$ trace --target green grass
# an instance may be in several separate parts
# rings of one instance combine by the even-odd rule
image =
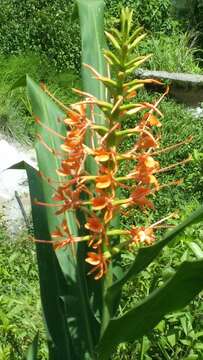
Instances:
[[[160,33],[147,36],[145,41],[141,43],[138,51],[143,54],[151,53],[153,56],[145,63],[145,68],[152,70],[157,70],[173,72],[177,72],[194,73],[201,74],[202,71],[195,56],[198,50],[193,43],[193,38],[192,34],[188,33],[184,33],[178,32],[175,29],[170,36]]]
[[[22,359],[24,354],[37,331],[39,330],[41,341],[44,337],[44,330],[42,320],[41,307],[39,291],[38,277],[34,244],[28,238],[26,233],[19,234],[17,238],[11,238],[7,233],[2,218],[0,224],[0,286],[1,290],[0,301],[0,360],[18,360]],[[46,359],[46,349],[44,344],[40,347],[39,359]]]

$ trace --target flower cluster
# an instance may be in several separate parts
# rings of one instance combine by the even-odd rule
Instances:
[[[154,207],[151,197],[161,188],[156,175],[161,171],[159,161],[155,160],[155,156],[161,154],[159,129],[161,125],[160,119],[163,115],[158,109],[159,104],[168,91],[168,87],[155,104],[136,102],[137,90],[146,83],[154,83],[163,84],[152,79],[142,80],[137,79],[129,80],[129,75],[142,63],[147,60],[148,56],[135,57],[134,48],[146,35],[139,35],[141,28],[132,33],[131,13],[127,10],[122,13],[120,31],[116,29],[106,35],[116,51],[105,50],[104,55],[108,64],[115,75],[114,79],[101,76],[95,69],[87,66],[96,78],[106,86],[109,96],[109,101],[101,101],[90,94],[77,90],[78,94],[82,97],[81,101],[68,107],[66,111],[67,116],[64,120],[67,130],[66,136],[61,136],[62,142],[60,152],[61,161],[57,173],[62,180],[52,196],[57,208],[56,214],[64,215],[64,219],[60,226],[52,234],[55,249],[82,241],[87,241],[88,247],[86,262],[92,266],[88,274],[93,274],[96,280],[102,278],[107,272],[109,263],[115,255],[115,249],[131,248],[133,244],[152,244],[155,239],[154,231],[162,222],[149,226],[137,226],[123,229],[115,227],[113,220],[129,208],[135,206],[145,211]],[[77,215],[78,208],[84,213],[85,221],[84,226],[78,222],[80,233],[84,231],[84,236],[77,237],[71,234],[65,216],[67,211],[73,211]],[[105,126],[96,124],[94,112],[96,106],[106,118]],[[134,169],[121,176],[120,165],[124,161],[134,163]],[[132,147],[126,151],[120,151],[123,140],[130,137],[134,139]],[[124,129],[123,124],[127,118],[133,118],[135,123],[133,128]],[[89,158],[94,162],[96,170],[92,173],[88,172],[86,164]],[[120,196],[118,192],[119,187],[126,189],[129,195],[125,198]],[[53,156],[58,156],[56,152]]]

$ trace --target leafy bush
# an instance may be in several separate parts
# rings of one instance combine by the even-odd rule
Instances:
[[[28,6],[26,0],[19,1],[17,0],[2,0],[0,6],[0,53],[7,55],[23,53],[29,51],[45,54],[53,65],[60,71],[67,69],[79,71],[80,67],[80,38],[78,20],[72,21],[73,0],[55,0],[51,1],[45,0],[30,0]],[[153,0],[148,1],[146,0],[122,0],[118,2],[117,0],[106,0],[106,27],[109,27],[117,16],[123,4],[135,9],[134,18],[135,23],[143,25],[148,30],[153,32],[162,31],[167,33],[171,32],[174,25],[171,15],[171,1]]]
[[[26,1],[10,0],[2,0],[0,6],[0,21],[1,25],[0,34],[0,52],[4,54],[15,54],[30,50],[46,54],[52,64],[56,65],[59,70],[66,68],[73,69],[77,68],[80,61],[80,40],[78,22],[71,23],[72,5],[72,1],[68,2],[64,0],[46,1],[48,0],[29,0],[29,7]]]
[[[196,31],[196,35],[198,40],[198,44],[203,50],[203,20],[202,22],[203,16],[203,0],[173,0],[173,4],[177,18],[183,23],[183,28],[187,30],[189,29],[193,29],[193,31]],[[202,59],[202,51],[199,53]]]
[[[167,33],[171,31],[173,27],[172,14],[172,8],[170,0],[137,0],[119,0],[121,1],[113,0],[106,0],[105,2],[108,10],[107,13],[107,17],[112,16],[110,17],[117,18],[119,13],[122,6],[128,6],[134,10],[134,21],[144,26],[148,30],[155,32],[163,31]]]

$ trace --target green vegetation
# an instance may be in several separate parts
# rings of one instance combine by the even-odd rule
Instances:
[[[179,19],[179,23],[182,23],[182,27],[183,31],[191,31],[194,33],[199,50],[196,55],[202,60],[203,59],[202,55],[203,47],[203,24],[202,20],[203,16],[203,0],[173,0],[173,12],[175,16]]]
[[[31,52],[44,55],[48,58],[51,64],[59,70],[70,69],[80,69],[80,45],[79,26],[77,21],[72,22],[71,17],[73,5],[73,1],[59,0],[50,1],[44,0],[30,0],[28,5],[26,1],[10,0],[2,0],[0,6],[0,20],[1,24],[0,37],[0,53],[7,55],[14,54],[21,54],[27,52]]]
[[[18,235],[15,239],[10,237],[7,232],[4,224],[3,218],[0,219],[0,285],[1,289],[0,304],[0,360],[21,360],[22,357],[35,334],[39,329],[41,338],[45,335],[42,321],[41,304],[39,295],[38,272],[37,274],[35,247],[31,240],[29,240],[26,232]],[[46,348],[44,343],[40,350],[40,359],[46,359]]]
[[[22,55],[8,57],[1,55],[0,60],[1,77],[0,80],[0,129],[22,142],[22,141],[29,144],[34,140],[35,133],[34,126],[34,121],[29,101],[24,88],[11,91],[12,87],[19,78],[23,77],[27,72],[36,82],[44,81],[52,93],[66,103],[73,102],[76,97],[71,91],[71,87],[80,85],[77,75],[70,70],[58,73],[54,66],[49,63],[45,58],[32,54],[24,54]]]
[[[141,45],[140,52],[144,54],[147,53],[152,53],[153,57],[145,64],[146,69],[157,70],[163,70],[171,72],[179,72],[194,73],[201,74],[202,70],[196,61],[194,61],[198,49],[190,45],[193,43],[193,39],[192,34],[179,32],[175,27],[169,36],[162,33],[152,35],[147,37],[145,42]]]
[[[4,55],[19,54],[23,54],[26,52],[31,52],[35,54],[40,54],[48,59],[52,67],[56,67],[58,71],[66,71],[67,68],[72,71],[80,72],[80,53],[81,49],[80,42],[80,32],[77,14],[74,13],[74,0],[55,0],[51,1],[45,0],[30,0],[28,7],[26,1],[10,0],[2,0],[0,6],[0,21],[1,25],[0,34],[0,53]],[[157,33],[161,32],[167,35],[172,34],[175,25],[177,33],[184,28],[174,20],[171,0],[119,0],[106,0],[106,28],[109,29],[109,26],[117,20],[122,6],[130,6],[134,11],[134,20],[135,24],[144,26],[146,30],[153,33]]]
[[[203,325],[202,312],[203,308],[202,301],[202,295],[199,295],[187,308],[172,314],[167,315],[148,336],[143,338],[140,342],[136,342],[129,344],[121,344],[118,348],[117,353],[114,355],[113,360],[146,359],[144,360],[181,359],[187,360],[196,359],[202,359],[203,350],[202,343],[203,332],[202,329]],[[134,306],[134,304],[147,295],[156,287],[162,285],[163,281],[168,280],[173,274],[182,261],[194,259],[194,256],[189,246],[190,241],[198,238],[202,248],[202,238],[203,234],[200,226],[195,226],[185,231],[184,235],[177,238],[173,245],[165,249],[159,259],[149,266],[148,271],[144,272],[138,279],[126,285],[122,304],[120,308],[120,315]],[[132,262],[133,258],[132,254],[126,253],[123,257],[123,263],[126,264]],[[193,202],[184,210],[187,214],[198,206],[197,202]]]
[[[35,248],[25,232],[16,239],[11,239],[7,233],[2,221],[0,228],[0,283],[3,291],[0,297],[0,336],[1,340],[0,349],[0,359],[5,360],[21,360],[28,346],[39,329],[42,341],[39,354],[39,360],[46,360],[47,356],[45,340],[43,340],[44,333],[39,293],[38,278],[35,256]],[[177,359],[200,360],[203,352],[202,343],[203,333],[202,329],[203,323],[202,314],[203,308],[202,295],[199,295],[187,308],[165,317],[148,337],[144,337],[142,341],[129,344],[121,344],[112,358],[114,360],[127,360],[137,358],[148,360]],[[191,228],[169,248],[165,249],[159,259],[152,264],[137,280],[129,282],[125,287],[119,312],[120,315],[132,307],[135,303],[148,294],[157,286],[161,286],[163,281],[170,278],[181,261],[191,260],[194,256],[189,246],[192,240],[198,239],[200,247],[203,236],[201,227],[196,225]],[[131,263],[134,257],[132,253],[125,253],[123,257],[123,265],[127,266]],[[181,213],[188,214],[199,205],[194,201]]]
[[[47,1],[31,0],[29,8],[21,2],[7,0],[2,0],[0,7],[1,12],[0,21],[4,24],[0,32],[1,53],[0,60],[1,77],[0,82],[0,130],[8,133],[19,140],[31,144],[35,134],[31,108],[24,89],[9,91],[12,85],[22,76],[27,73],[37,81],[44,81],[52,93],[67,104],[73,102],[76,97],[71,92],[71,87],[80,87],[80,82],[76,73],[79,69],[79,31],[77,22],[70,22],[72,3],[67,6],[67,1],[53,1],[53,6]],[[3,291],[0,297],[0,360],[20,360],[38,329],[42,339],[44,333],[42,321],[34,244],[30,242],[26,233],[13,240],[7,233],[2,219],[0,219],[0,281]],[[144,24],[150,35],[140,49],[141,53],[152,52],[155,56],[147,63],[147,68],[159,70],[180,71],[195,73],[201,73],[201,69],[194,59],[195,50],[189,47],[190,37],[182,32],[179,25],[172,21],[169,1],[164,2],[155,0],[145,1],[123,0],[119,2],[112,0],[106,19],[106,25],[113,23],[122,4],[137,6],[137,23]],[[150,335],[132,344],[121,344],[113,357],[114,360],[128,360],[137,358],[144,360],[180,359],[189,360],[202,359],[203,354],[202,339],[203,341],[202,297],[201,293],[186,309],[166,316]],[[126,285],[119,311],[120,315],[133,306],[139,299],[143,298],[172,275],[182,261],[194,259],[194,251],[190,245],[192,240],[202,249],[203,232],[200,226],[196,224],[175,241],[173,246],[165,249],[160,257],[136,280]],[[202,161],[191,161],[190,163],[160,175],[161,183],[167,183],[175,179],[183,179],[183,183],[178,186],[168,186],[158,193],[154,202],[156,211],[148,213],[150,223],[171,212],[176,212],[178,218],[171,221],[171,225],[179,222],[182,217],[194,210],[203,199],[202,193],[203,177],[201,170]],[[193,141],[177,150],[167,153],[162,159],[162,164],[175,163],[184,159],[196,149],[199,153],[203,152],[202,143],[203,126],[201,121],[193,117],[185,106],[181,105],[170,99],[165,99],[161,105],[161,110],[164,114],[162,136],[162,142],[164,146],[179,142],[192,135]],[[21,19],[34,17],[33,27],[25,37],[25,21],[20,21],[16,9],[21,12]],[[133,210],[128,216],[123,218],[124,223],[137,224],[141,219]],[[122,257],[123,265],[128,266],[135,256],[127,251]],[[46,344],[42,342],[38,359],[46,360]],[[160,95],[143,92],[149,101]],[[60,8],[64,11],[55,17]],[[69,18],[67,27],[63,26]],[[17,35],[11,37],[11,32]],[[41,31],[39,36],[37,28]]]

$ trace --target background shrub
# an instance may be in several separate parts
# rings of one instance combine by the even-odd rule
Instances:
[[[182,21],[183,25],[186,30],[191,29],[192,29],[197,32],[196,33],[198,40],[198,46],[200,46],[201,50],[200,54],[202,58],[203,40],[203,0],[173,0],[173,7],[175,11],[175,15]]]
[[[107,17],[119,18],[118,17],[121,7],[128,6],[134,10],[134,20],[138,25],[142,25],[148,30],[155,32],[163,31],[168,33],[172,30],[173,26],[172,11],[172,7],[171,0],[121,0],[120,1],[114,0],[105,0],[106,7],[108,11],[107,12]]]
[[[80,40],[79,25],[77,19],[73,21],[72,16],[74,0],[29,0],[29,6],[26,0],[1,0],[0,7],[0,53],[5,55],[18,54],[30,51],[46,55],[51,63],[60,71],[67,69],[79,71],[80,67]],[[172,30],[175,24],[172,18],[171,5],[171,0],[122,0],[118,2],[118,0],[106,0],[106,25],[108,28],[115,19],[118,19],[118,15],[122,6],[129,6],[135,10],[134,17],[135,22],[144,26],[148,30],[154,32],[160,31],[169,34]]]
[[[80,62],[80,45],[79,26],[77,21],[71,22],[71,18],[73,3],[72,1],[60,0],[51,1],[45,0],[30,0],[28,5],[26,0],[19,1],[17,0],[2,0],[0,6],[0,52],[5,55],[16,54],[30,51],[37,52],[44,54],[48,57],[49,61],[56,66],[59,71],[67,67],[70,69],[77,69]]]

